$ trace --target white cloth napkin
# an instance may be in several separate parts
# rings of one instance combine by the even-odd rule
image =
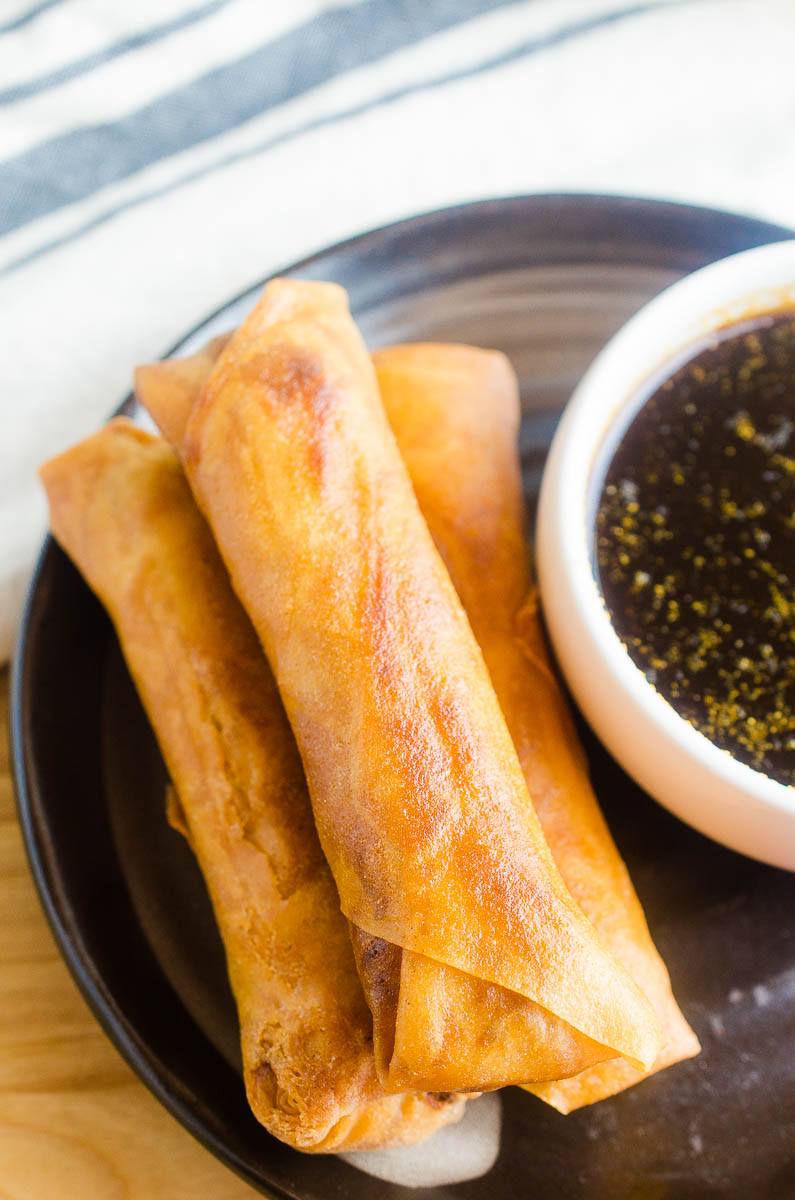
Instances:
[[[0,661],[8,655],[27,574],[45,527],[45,510],[34,472],[39,462],[94,429],[128,392],[133,364],[156,357],[201,317],[258,279],[325,244],[406,215],[471,198],[531,191],[608,191],[662,196],[742,210],[792,225],[795,221],[795,4],[790,0],[342,0],[135,0],[0,0],[0,308],[3,335],[0,454]]]

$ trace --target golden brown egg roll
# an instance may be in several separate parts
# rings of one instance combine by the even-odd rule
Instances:
[[[369,934],[351,923],[350,930],[359,973],[374,1020],[374,1049],[379,1076],[387,1089],[397,1091],[431,1084],[435,1090],[484,1090],[505,1084],[567,1072],[572,1074],[610,1053],[608,1049],[581,1035],[573,1036],[569,1026],[529,999],[413,953]],[[136,369],[136,392],[141,403],[161,417],[163,432],[177,445],[184,434],[190,412],[213,361],[229,337],[220,337],[191,357],[149,364]],[[401,993],[423,1000],[401,1010],[400,1035],[396,1038],[397,1002]],[[422,1047],[419,1064],[413,1048]]]
[[[600,811],[572,719],[547,654],[534,595],[526,542],[518,446],[520,408],[516,378],[508,361],[502,354],[461,345],[401,345],[375,352],[374,360],[382,398],[426,521],[450,573],[484,655],[550,849],[568,889],[615,957],[624,965],[654,1006],[665,1032],[665,1042],[649,1072],[643,1073],[621,1058],[599,1064],[569,1079],[532,1086],[531,1090],[564,1113],[624,1089],[650,1073],[699,1052],[699,1044],[676,1003],[665,966],[652,941],[638,897]],[[418,1009],[416,991],[412,996],[415,1038],[428,1020]],[[399,1002],[392,1020],[400,1023],[403,1013]],[[428,997],[431,1012],[439,1006],[435,997]],[[411,1047],[407,1032],[404,1053]]]
[[[471,628],[427,530],[381,404],[371,362],[349,315],[344,292],[335,285],[273,281],[252,314],[222,352],[193,408],[178,446],[196,497],[208,518],[235,585],[266,650],[303,759],[319,835],[337,884],[344,914],[363,933],[401,948],[415,972],[453,970],[517,994],[518,1008],[531,1001],[533,1018],[525,1024],[527,1061],[544,1060],[546,1074],[518,1078],[552,1078],[570,1069],[570,1057],[595,1061],[617,1053],[648,1066],[659,1052],[660,1030],[652,1010],[633,981],[608,952],[568,893],[547,848],[504,720]],[[555,1075],[548,1048],[550,1023],[561,1025],[557,1042],[575,1048]],[[466,1013],[485,1041],[491,1036],[493,1008]],[[463,1053],[458,1061],[459,1087],[476,1088]],[[179,425],[153,406],[152,415],[164,429]],[[523,1051],[511,1046],[504,1056],[512,1068]],[[541,1026],[545,1043],[532,1044]]]
[[[198,510],[175,454],[162,442],[121,418],[44,466],[41,473],[49,498],[53,533],[108,609],[132,675],[153,726],[178,796],[187,832],[205,878],[224,943],[229,974],[239,1013],[245,1086],[253,1112],[272,1134],[303,1151],[324,1151],[400,1144],[417,1140],[461,1115],[462,1099],[421,1095],[385,1095],[378,1082],[373,1058],[371,1018],[361,990],[335,886],[317,838],[301,763],[270,671],[253,630],[234,593],[210,533]]]

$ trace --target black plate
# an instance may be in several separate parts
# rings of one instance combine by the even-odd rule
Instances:
[[[662,810],[634,785],[585,731],[596,788],[640,895],[684,1010],[703,1042],[703,1054],[613,1099],[565,1118],[515,1088],[505,1092],[501,1156],[487,1177],[442,1189],[409,1190],[369,1178],[337,1158],[311,1158],[286,1149],[257,1126],[246,1105],[237,1062],[235,1017],[208,902],[191,854],[163,820],[163,767],[101,608],[60,550],[48,540],[37,568],[23,623],[13,679],[12,737],[20,820],[41,899],[67,963],[106,1031],[151,1090],[211,1150],[265,1193],[311,1200],[413,1197],[506,1200],[529,1196],[602,1200],[721,1197],[781,1199],[795,1194],[795,929],[795,877],[753,862],[711,843]],[[650,296],[684,273],[735,251],[792,235],[780,227],[719,212],[647,201],[589,196],[540,196],[474,204],[412,219],[327,250],[285,273],[339,281],[349,290],[353,312],[370,344],[417,338],[462,340],[503,348],[520,374],[525,412],[522,445],[528,501],[533,507],[545,453],[562,405],[590,359],[617,327]],[[184,352],[240,320],[257,293],[251,292],[228,305],[174,349]]]

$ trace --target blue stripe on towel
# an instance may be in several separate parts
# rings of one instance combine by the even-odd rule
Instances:
[[[0,35],[12,32],[24,27],[31,22],[41,14],[63,2],[63,0],[41,0],[41,2],[7,23],[0,26]]]
[[[528,39],[478,64],[456,71],[449,72],[391,90],[376,98],[340,111],[328,117],[317,117],[293,129],[266,139],[252,147],[226,155],[222,159],[194,170],[167,185],[150,189],[119,204],[59,237],[55,238],[9,262],[0,271],[0,277],[76,240],[121,214],[208,176],[216,171],[267,151],[294,138],[333,124],[362,115],[373,109],[391,104],[413,95],[491,71],[588,33],[599,27],[644,14],[659,8],[699,3],[704,0],[649,0],[631,8],[618,10],[559,28],[549,33]]]
[[[0,216],[0,236],[83,198],[164,158],[218,136],[346,72],[374,62],[398,50],[483,13],[512,4],[518,0],[366,0],[360,5],[327,11],[231,63],[221,66],[115,122],[78,128],[34,146],[0,165],[0,196],[6,197]]]
[[[106,63],[196,23],[229,4],[232,0],[209,0],[211,1],[161,24],[123,38],[103,49],[66,64],[43,75],[12,86],[5,90],[0,90],[0,104],[16,103],[82,75]]]

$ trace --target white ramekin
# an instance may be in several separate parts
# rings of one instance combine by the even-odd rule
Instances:
[[[577,703],[601,740],[631,776],[664,806],[703,833],[736,850],[776,866],[795,870],[795,787],[787,787],[731,757],[685,721],[651,685],[623,647],[606,612],[594,576],[588,505],[595,460],[608,431],[647,379],[666,362],[711,331],[743,319],[784,308],[795,308],[795,239],[743,252],[701,269],[668,288],[633,317],[604,348],[581,381],[567,407],[553,442],[543,478],[538,512],[537,543],[539,583],[546,622],[558,659]]]

